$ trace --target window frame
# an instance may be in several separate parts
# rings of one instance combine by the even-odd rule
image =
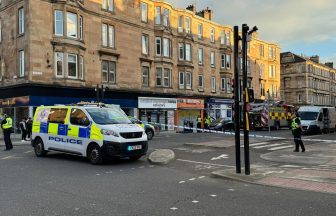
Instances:
[[[199,65],[203,65],[203,54],[204,56],[203,52],[203,48],[199,48],[198,51],[198,63]]]
[[[55,36],[64,36],[64,12],[61,10],[54,10],[54,32]],[[58,23],[61,24],[61,33],[58,33],[57,29]],[[60,13],[62,19],[60,20],[57,19],[57,13]]]
[[[185,45],[185,61],[191,62],[192,60],[192,49],[191,44],[187,43]]]
[[[25,32],[25,20],[24,15],[25,17],[24,7],[20,7],[18,10],[18,35],[23,35]]]
[[[215,28],[211,27],[210,30],[210,41],[211,43],[215,43]]]
[[[162,53],[163,55],[161,56],[169,58],[171,57],[171,43],[169,38],[167,38],[163,37],[162,40],[162,46],[163,48]],[[167,44],[167,48],[166,46]]]
[[[54,55],[54,63],[55,77],[58,78],[64,78],[64,72],[65,66],[64,57],[64,53],[62,52],[55,52]],[[58,55],[59,53],[62,59],[61,62],[62,62],[61,69],[62,74],[60,75],[58,75]]]
[[[215,66],[215,52],[213,51],[211,51],[210,56],[210,64],[213,69]]]
[[[216,92],[216,77],[212,76],[211,79],[211,91],[212,93]]]
[[[150,70],[150,67],[148,66],[142,66],[141,70],[142,72],[142,87],[149,87]],[[147,72],[147,75],[144,75],[145,70],[144,72],[145,67],[147,69],[149,69],[145,72]],[[147,78],[147,82],[146,83],[144,82],[145,78],[144,80],[145,76]]]
[[[192,88],[192,73],[190,72],[185,72],[185,88],[189,90],[193,89]]]
[[[155,25],[161,25],[162,21],[161,18],[162,20],[161,10],[161,6],[156,6],[155,9]]]
[[[184,28],[183,25],[184,27],[183,22],[183,17],[181,14],[178,18],[178,31],[179,33],[183,33],[184,29]]]
[[[184,89],[185,87],[185,72],[179,72],[179,87],[180,89]]]
[[[83,17],[82,15],[79,15],[79,26],[78,24],[79,28],[79,35],[78,39],[81,40],[83,40],[83,35],[84,31],[83,30],[84,26],[84,22]]]
[[[204,24],[200,23],[198,25],[198,39],[202,40],[203,38],[203,25]]]
[[[141,48],[142,46],[141,53],[144,55],[149,55],[149,35],[145,34],[142,34],[141,39]]]
[[[184,22],[185,20],[185,32],[188,34],[192,34],[192,33],[191,18],[189,17],[185,17]]]
[[[155,50],[156,50],[155,53],[156,51],[156,56],[162,56],[162,38],[160,37],[156,37],[155,40],[155,47],[156,45]],[[159,51],[160,53],[157,52]],[[159,44],[158,42],[159,40]]]
[[[184,43],[178,43],[178,54],[179,52],[178,57],[179,61],[184,61],[185,57],[185,50]]]
[[[76,54],[71,53],[67,53],[67,72],[68,78],[74,79],[78,79],[78,55]],[[70,76],[69,69],[69,62],[70,64],[69,58],[70,60],[69,56],[75,56],[75,61],[70,63],[75,63],[76,65],[75,70],[76,68],[76,76]]]
[[[19,50],[18,54],[19,52],[19,77],[24,77],[25,75],[25,53],[24,49],[20,50]]]
[[[170,10],[168,8],[164,8],[163,13],[163,23],[162,21],[163,26],[168,27],[170,27]],[[167,11],[167,15],[166,13]]]
[[[66,19],[67,29],[66,27],[67,31],[67,34],[66,34],[68,38],[77,39],[78,37],[78,19],[77,14],[69,11],[67,11],[66,14]],[[70,32],[71,33],[70,31],[69,33],[69,15],[75,15],[73,16],[75,19],[75,23],[74,21],[75,27],[75,36],[71,36]]]
[[[204,76],[202,75],[198,75],[198,88],[200,89],[204,89]],[[201,85],[200,86],[200,81],[201,81]],[[200,79],[201,77],[201,80]]]
[[[141,2],[140,6],[141,14],[141,22],[148,23],[148,4],[144,2]],[[144,13],[143,9],[145,9],[145,14]],[[144,7],[145,5],[145,8]]]

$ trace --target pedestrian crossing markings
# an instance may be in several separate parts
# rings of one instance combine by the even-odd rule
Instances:
[[[293,146],[293,144],[291,144],[288,142],[284,142],[271,144],[270,142],[261,142],[259,143],[255,143],[248,145],[252,148],[257,149],[267,149],[269,151],[282,150],[280,149],[292,148]],[[242,144],[241,148],[245,147]]]

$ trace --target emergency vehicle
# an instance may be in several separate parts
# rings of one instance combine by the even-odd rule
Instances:
[[[34,115],[32,133],[32,144],[37,157],[45,156],[50,151],[54,151],[87,157],[92,164],[101,164],[103,159],[112,158],[128,158],[132,160],[137,160],[147,153],[148,147],[147,136],[143,128],[138,125],[132,123],[124,113],[117,109],[112,107],[107,107],[102,104],[91,104],[79,104],[67,106],[62,105],[52,106],[42,106],[38,107]]]
[[[282,127],[290,127],[290,124],[294,107],[290,105],[282,104],[270,104],[270,106],[267,105],[269,104],[262,103],[260,104],[255,104],[251,105],[251,110],[249,114],[251,119],[250,120],[251,123],[253,128],[257,130],[260,129],[271,127],[273,129],[278,130]]]

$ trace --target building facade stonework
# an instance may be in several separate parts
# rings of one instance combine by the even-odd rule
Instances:
[[[25,96],[81,97],[94,98],[96,94],[94,89],[98,83],[106,88],[105,97],[117,99],[148,96],[161,97],[195,97],[204,99],[215,98],[232,99],[233,60],[233,31],[231,26],[218,24],[212,21],[213,11],[208,8],[198,12],[193,4],[185,9],[178,9],[163,1],[147,0],[18,0],[2,0],[0,6],[0,27],[1,31],[0,50],[0,88],[3,93],[0,98],[11,98]],[[260,40],[256,33],[249,44],[248,63],[249,77],[248,86],[254,89],[256,99],[266,100],[268,90],[274,98],[280,98],[280,49],[278,45]]]
[[[299,106],[305,105],[334,106],[336,105],[336,69],[334,69],[332,63],[321,64],[318,56],[308,57],[297,55],[290,52],[281,53],[281,97],[287,103]]]

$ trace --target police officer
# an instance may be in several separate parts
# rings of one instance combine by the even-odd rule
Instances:
[[[294,137],[295,147],[294,153],[295,152],[299,152],[299,148],[301,147],[302,152],[305,152],[305,147],[301,139],[301,135],[302,131],[301,122],[299,117],[297,117],[297,113],[294,113],[293,116],[291,124],[292,133]]]
[[[10,136],[11,133],[13,128],[13,123],[12,118],[11,118],[5,114],[4,113],[4,118],[1,123],[1,128],[3,129],[4,139],[6,147],[7,148],[3,151],[8,151],[12,149],[13,149],[13,147]]]
[[[197,131],[198,133],[201,132],[202,119],[199,115],[197,118]]]

